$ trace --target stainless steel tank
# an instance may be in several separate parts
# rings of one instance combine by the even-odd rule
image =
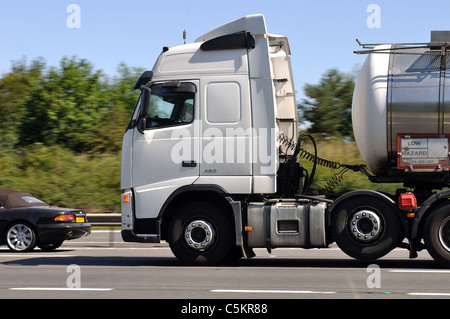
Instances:
[[[356,84],[353,98],[352,119],[355,138],[362,157],[369,169],[377,176],[398,176],[391,181],[400,181],[401,177],[417,173],[434,173],[446,171],[450,168],[448,152],[450,132],[450,57],[446,43],[431,43],[426,45],[380,45],[371,50],[362,68]]]

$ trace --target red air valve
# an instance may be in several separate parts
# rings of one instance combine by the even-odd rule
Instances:
[[[403,211],[410,212],[412,212],[416,207],[417,209],[417,200],[413,193],[401,193],[399,199],[398,204],[398,208]]]

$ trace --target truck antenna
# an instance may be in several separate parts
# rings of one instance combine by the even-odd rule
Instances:
[[[189,15],[192,2],[192,0],[189,0],[188,8],[187,11],[186,16],[185,25],[183,33],[183,39],[185,45],[186,43],[186,38],[187,32],[186,30],[188,22]]]

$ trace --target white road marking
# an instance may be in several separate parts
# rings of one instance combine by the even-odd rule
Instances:
[[[35,258],[53,257],[76,257],[76,255],[69,255],[43,254],[0,254],[0,257],[6,257],[10,258],[11,257],[26,258],[30,258],[37,257]]]
[[[405,269],[398,269],[396,270],[389,270],[389,272],[398,273],[446,273],[450,274],[450,270],[423,270]]]
[[[170,250],[170,248],[168,247],[62,247],[62,249],[73,250]]]
[[[73,247],[65,246],[60,249],[63,250],[170,250],[170,247]],[[11,254],[5,253],[1,253],[2,251],[0,248],[0,257],[20,257],[24,258],[35,257],[76,257],[77,255],[60,254],[56,251],[43,254],[26,253],[20,254],[22,253],[15,253]]]
[[[66,288],[46,287],[27,287],[23,288],[9,288],[9,290],[24,291],[84,291],[110,291],[114,289],[112,288]]]
[[[220,293],[255,293],[276,294],[333,294],[337,292],[328,292],[314,291],[292,290],[248,290],[242,289],[244,290],[234,289],[218,289],[214,290],[211,290],[211,292]]]
[[[431,292],[427,293],[421,292],[410,292],[412,293],[407,293],[408,295],[417,296],[450,296],[450,293],[435,293]]]

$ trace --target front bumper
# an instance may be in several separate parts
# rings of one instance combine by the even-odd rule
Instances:
[[[160,235],[158,234],[136,234],[131,230],[122,230],[121,232],[122,238],[124,242],[129,242],[148,243],[160,243]]]
[[[124,242],[151,243],[160,243],[160,225],[161,221],[157,219],[138,219],[134,218],[133,208],[134,204],[134,194],[132,190],[125,190],[121,196],[121,211],[122,209],[121,221],[122,229],[121,234]]]

